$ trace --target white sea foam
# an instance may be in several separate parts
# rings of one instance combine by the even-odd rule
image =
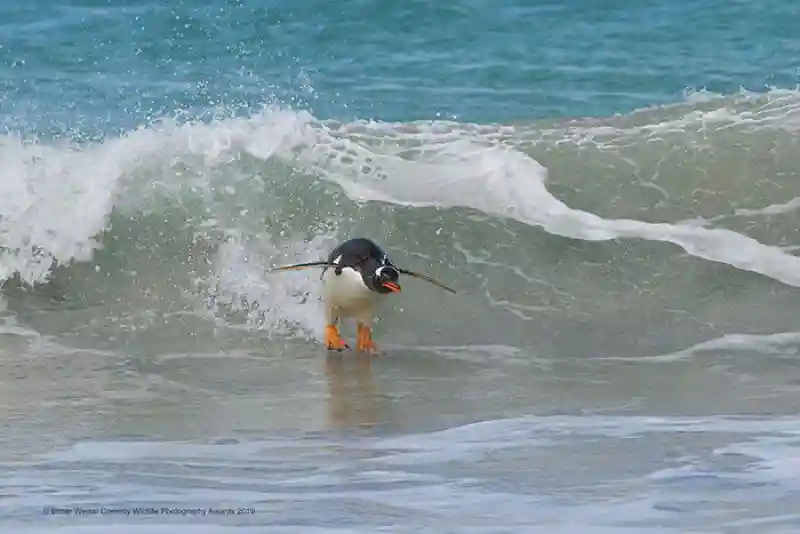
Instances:
[[[0,254],[0,278],[5,279],[17,272],[26,283],[46,280],[52,262],[89,261],[113,210],[148,210],[153,198],[163,194],[177,196],[188,189],[212,203],[216,191],[254,186],[253,174],[231,170],[242,154],[304,170],[340,186],[354,201],[377,201],[416,207],[467,207],[541,228],[549,233],[581,240],[643,239],[675,244],[693,256],[762,274],[793,286],[800,286],[800,258],[731,230],[665,222],[650,223],[633,219],[606,219],[588,211],[573,208],[556,198],[547,188],[548,170],[521,149],[530,135],[550,144],[598,142],[604,136],[631,143],[636,134],[654,136],[703,128],[707,136],[745,124],[752,132],[770,128],[792,130],[800,114],[797,93],[775,94],[766,106],[744,97],[713,109],[665,108],[630,115],[631,125],[578,124],[537,132],[532,126],[464,125],[454,123],[412,124],[372,123],[337,124],[318,121],[308,113],[272,109],[245,119],[227,119],[205,124],[177,124],[169,122],[139,129],[119,138],[82,146],[26,143],[13,136],[0,137],[0,162],[4,175],[0,192],[0,237],[5,248]],[[270,176],[270,180],[290,180],[290,176]]]
[[[206,291],[210,298],[211,308],[220,311],[227,309],[246,313],[248,327],[256,326],[268,332],[282,332],[288,328],[299,329],[294,331],[314,339],[322,339],[319,325],[323,324],[322,308],[315,303],[319,298],[317,278],[320,272],[314,270],[290,272],[268,275],[265,267],[274,264],[277,258],[292,258],[284,263],[316,260],[324,255],[323,243],[327,241],[326,236],[320,236],[309,242],[291,243],[289,247],[276,248],[266,239],[260,242],[260,246],[231,239],[221,244],[214,260],[214,274],[202,283],[209,286]]]
[[[168,442],[86,442],[25,462],[0,464],[0,470],[11,470],[3,490],[11,495],[3,505],[18,518],[20,511],[41,511],[44,507],[106,506],[161,506],[193,508],[229,504],[255,507],[256,516],[225,518],[228,528],[247,530],[245,524],[299,525],[300,518],[313,525],[309,511],[336,506],[336,517],[351,517],[349,503],[356,503],[360,519],[374,530],[403,531],[377,527],[398,516],[410,518],[416,531],[432,532],[449,522],[465,532],[644,532],[679,532],[681,525],[701,526],[705,512],[724,514],[727,522],[738,520],[729,507],[733,502],[768,503],[781,497],[764,484],[786,491],[796,489],[797,417],[770,419],[736,417],[558,416],[523,417],[486,421],[443,430],[389,438],[365,437],[333,443],[322,438],[279,438],[255,442],[225,443]],[[546,481],[531,482],[518,488],[494,471],[504,453],[545,475],[553,468],[569,470],[566,466],[542,465],[548,450],[572,451],[569,447],[587,445],[587,438],[601,455],[584,459],[589,472],[578,487],[571,483],[566,496],[558,490],[560,477],[556,477],[556,488],[548,488]],[[620,459],[614,450],[640,438],[651,444],[679,439],[702,454],[660,460],[658,471],[604,471],[597,466]],[[151,517],[149,521],[107,515],[96,520],[115,532],[136,520],[136,528],[158,532],[161,521],[171,527],[213,532],[218,522],[208,516],[193,522],[191,518]],[[86,517],[63,524],[63,532],[90,532],[95,525]],[[728,468],[713,463],[739,456],[747,461]],[[777,524],[794,520],[796,515],[769,516]],[[727,444],[708,448],[707,440],[722,440]],[[330,527],[357,533],[334,520]],[[57,493],[40,490],[58,486]]]
[[[543,228],[549,233],[575,239],[598,241],[623,238],[642,239],[672,243],[694,256],[762,274],[793,286],[800,286],[800,258],[731,230],[706,228],[695,225],[646,222],[628,219],[605,219],[586,211],[571,208],[553,196],[546,187],[547,169],[530,157],[512,147],[491,143],[477,135],[440,144],[432,142],[412,151],[380,150],[360,142],[358,137],[348,138],[348,127],[336,131],[318,130],[311,146],[299,152],[297,159],[309,169],[340,185],[353,200],[389,202],[413,207],[467,207]],[[365,167],[372,169],[368,175],[361,171]]]
[[[719,351],[732,352],[757,352],[761,354],[767,354],[781,356],[796,356],[800,342],[800,332],[783,332],[771,334],[726,334],[718,338],[708,340],[679,351],[658,355],[636,358],[640,361],[654,361],[669,362],[688,359],[704,353]],[[606,357],[607,360],[616,359],[612,357]]]

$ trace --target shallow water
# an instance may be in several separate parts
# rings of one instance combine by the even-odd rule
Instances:
[[[269,525],[273,531],[364,532],[370,531],[477,532],[687,532],[789,532],[799,523],[796,455],[800,375],[793,363],[800,335],[771,352],[765,339],[751,341],[765,350],[706,349],[648,359],[566,357],[548,361],[504,347],[424,348],[387,347],[385,354],[374,359],[352,354],[326,355],[307,347],[289,347],[278,355],[259,350],[121,357],[84,351],[53,355],[38,349],[36,359],[8,345],[2,368],[3,384],[2,515],[22,532],[68,526],[70,532],[86,532],[99,525],[158,532],[180,527],[223,532],[231,526]]]

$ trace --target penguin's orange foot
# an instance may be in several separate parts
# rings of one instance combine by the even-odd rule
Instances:
[[[377,346],[371,336],[371,329],[365,325],[361,324],[357,324],[357,350],[372,353],[377,352]]]
[[[325,329],[325,344],[329,350],[335,350],[340,351],[349,347],[341,337],[337,328],[335,325],[328,325]]]

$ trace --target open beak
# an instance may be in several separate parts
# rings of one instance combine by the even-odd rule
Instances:
[[[397,284],[393,282],[383,282],[382,286],[388,289],[392,292],[400,292],[401,290],[400,286]]]

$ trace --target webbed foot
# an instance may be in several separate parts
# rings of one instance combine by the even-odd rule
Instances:
[[[346,343],[341,337],[337,328],[336,325],[329,325],[325,327],[325,343],[328,349],[333,350],[341,351],[349,347]]]
[[[357,324],[357,350],[374,354],[377,352],[378,348],[371,335],[371,329],[367,326],[361,323]]]

